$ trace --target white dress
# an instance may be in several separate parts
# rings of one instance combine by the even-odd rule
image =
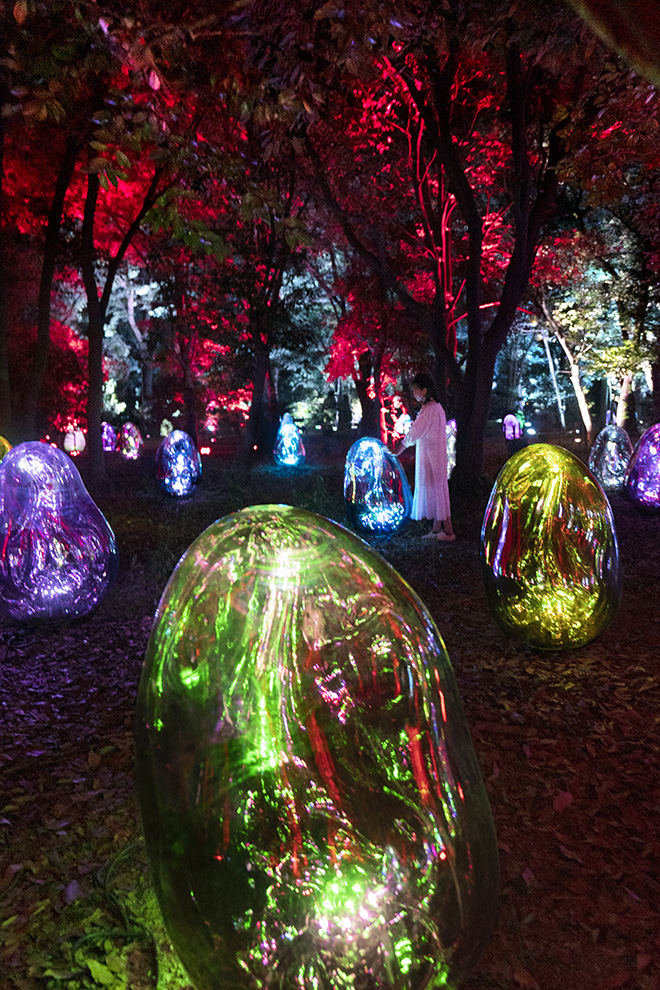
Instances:
[[[450,517],[450,507],[448,481],[446,426],[446,416],[441,404],[430,399],[422,407],[417,417],[401,443],[406,447],[416,445],[415,484],[411,517],[416,520],[426,518],[436,520],[442,520]]]

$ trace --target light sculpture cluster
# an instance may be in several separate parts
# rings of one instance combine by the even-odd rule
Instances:
[[[578,458],[561,447],[538,443],[514,453],[503,467],[492,490],[482,524],[482,569],[487,600],[493,616],[506,633],[534,647],[548,650],[580,647],[599,636],[612,621],[620,603],[622,582],[615,525],[608,499],[595,478]]]
[[[623,486],[629,461],[633,451],[633,446],[625,429],[614,424],[609,424],[600,431],[593,442],[589,456],[589,468],[605,490],[616,490]]]
[[[314,513],[281,505],[252,507],[212,523],[185,552],[163,593],[147,650],[139,687],[136,723],[137,778],[141,815],[155,889],[172,942],[197,990],[245,990],[257,988],[421,990],[425,987],[457,987],[473,967],[487,942],[495,913],[498,888],[497,846],[488,800],[445,647],[428,611],[396,571],[352,532]]]
[[[108,422],[102,422],[101,427],[102,441],[103,451],[110,452],[115,450],[117,445],[117,432],[112,424]]]
[[[376,533],[384,533],[396,531],[409,519],[412,507],[412,495],[406,475],[397,457],[378,439],[366,437],[358,440],[351,447],[346,456],[344,476],[344,501],[347,518],[355,528]]]
[[[117,450],[123,457],[129,460],[137,460],[140,456],[144,444],[142,436],[139,429],[135,424],[129,422],[122,425],[117,438]]]
[[[10,450],[0,463],[0,615],[17,621],[38,620],[56,621],[86,615],[102,600],[116,577],[118,558],[113,531],[87,491],[76,468],[63,451],[38,441],[20,444]]]
[[[640,507],[653,510],[660,509],[660,422],[649,427],[639,439],[630,458],[624,483],[624,490],[627,496]]]
[[[273,451],[275,462],[280,466],[291,467],[300,465],[304,462],[306,454],[304,446],[299,430],[289,413],[284,413],[278,431]]]
[[[191,437],[185,432],[178,430],[174,430],[161,441],[157,450],[155,460],[155,470],[157,483],[162,490],[170,495],[183,496],[190,494],[201,479],[202,468],[200,455]]]

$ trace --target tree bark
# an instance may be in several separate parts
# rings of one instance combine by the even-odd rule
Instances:
[[[88,313],[88,387],[87,410],[87,449],[91,484],[98,487],[105,486],[108,481],[105,465],[101,431],[103,392],[103,354],[104,316],[99,297],[95,271],[94,224],[100,184],[98,174],[89,174],[88,179],[82,227],[81,264],[83,282],[86,293]]]

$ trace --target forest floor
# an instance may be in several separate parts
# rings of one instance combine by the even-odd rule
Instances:
[[[365,537],[413,586],[434,617],[448,649],[490,799],[500,849],[501,893],[498,915],[490,943],[464,990],[659,990],[660,977],[660,516],[641,512],[618,495],[611,496],[624,574],[623,602],[613,623],[595,642],[571,652],[539,652],[510,640],[497,628],[486,606],[480,567],[480,526],[490,484],[470,507],[453,506],[458,540],[451,545],[421,540],[419,523],[388,537]],[[311,455],[305,468],[287,471],[263,466],[244,474],[228,460],[208,459],[202,484],[192,498],[173,500],[158,492],[145,465],[111,465],[114,489],[96,499],[114,529],[121,555],[117,584],[96,611],[79,621],[39,627],[5,623],[0,630],[0,985],[7,990],[185,990],[189,985],[170,948],[151,887],[138,817],[133,764],[133,724],[137,683],[157,600],[177,560],[191,542],[212,520],[250,504],[279,502],[312,509],[345,524],[340,463],[324,466]]]

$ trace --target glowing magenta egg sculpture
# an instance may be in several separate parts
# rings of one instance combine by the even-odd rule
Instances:
[[[356,528],[380,534],[396,531],[409,519],[412,507],[412,495],[406,475],[398,459],[383,442],[374,438],[366,437],[358,440],[351,447],[346,456],[344,476],[344,501],[347,518]]]
[[[289,413],[285,413],[281,420],[273,451],[275,462],[280,466],[291,467],[300,465],[304,462],[306,454],[304,446],[299,430]]]
[[[201,479],[202,468],[200,455],[190,435],[181,430],[174,430],[162,440],[157,450],[155,460],[155,468],[157,483],[162,490],[171,495],[182,496],[189,495]]]
[[[459,986],[481,954],[490,934],[498,893],[498,856],[490,807],[445,646],[426,608],[396,571],[354,533],[314,513],[281,505],[252,507],[216,521],[198,537],[178,563],[161,598],[144,661],[136,712],[136,754],[139,802],[153,882],[171,939],[196,990],[242,990],[271,987],[323,990],[369,987],[391,990]]]
[[[592,445],[589,456],[589,468],[605,490],[613,490],[620,489],[623,485],[629,461],[633,451],[633,446],[625,429],[614,424],[610,424],[604,427],[597,435]]]
[[[129,422],[122,425],[117,438],[117,449],[122,456],[129,460],[137,460],[140,456],[143,446],[143,439],[139,429],[135,424]]]
[[[19,621],[37,620],[56,621],[85,615],[95,608],[111,587],[117,573],[118,557],[113,531],[87,491],[75,466],[63,451],[38,441],[20,444],[11,449],[0,463],[0,615]]]
[[[624,491],[629,498],[640,507],[653,510],[660,509],[660,422],[649,427],[639,439],[630,458],[624,483]]]
[[[513,454],[501,470],[492,489],[482,525],[482,568],[486,595],[492,614],[505,633],[536,648],[554,650],[581,647],[601,634],[613,620],[620,602],[622,583],[614,518],[606,494],[585,465],[568,450],[539,442]]]
[[[101,427],[103,451],[110,452],[115,450],[117,445],[117,432],[112,424],[108,422],[102,422]]]

